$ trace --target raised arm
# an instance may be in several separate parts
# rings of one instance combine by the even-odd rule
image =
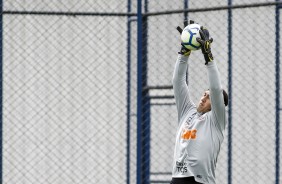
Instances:
[[[191,107],[195,106],[193,102],[191,101],[187,81],[188,62],[188,58],[191,52],[191,51],[182,45],[182,46],[179,53],[178,52],[178,57],[175,65],[172,82],[173,83],[173,87],[175,99],[178,113],[178,121],[188,112]],[[181,35],[182,29],[178,25],[177,29]],[[186,19],[184,22],[184,27],[188,25],[188,23]],[[194,21],[190,19],[190,24],[194,23]]]
[[[187,84],[186,81],[187,70],[188,64],[187,65],[188,60],[188,56],[186,56],[179,54],[175,65],[172,82],[173,83],[173,87],[176,104],[178,113],[178,119],[180,122],[181,117],[188,112],[189,109],[194,106],[194,105],[190,98],[189,89]]]
[[[223,91],[220,80],[220,75],[218,70],[217,65],[215,61],[212,61],[207,64],[208,75],[209,81],[210,93],[211,105],[211,109],[212,115],[215,121],[221,130],[224,130],[226,125],[225,116],[225,107],[223,95]]]
[[[209,38],[209,31],[201,26],[201,28],[200,32],[201,38],[197,38],[197,41],[200,42],[203,55],[204,55],[205,61],[205,65],[207,66],[210,92],[211,107],[212,117],[217,126],[222,130],[225,128],[226,122],[225,111],[225,107],[223,95],[223,91],[220,80],[220,75],[218,70],[217,65],[213,58],[213,56],[211,52],[211,44],[213,40],[212,38]]]

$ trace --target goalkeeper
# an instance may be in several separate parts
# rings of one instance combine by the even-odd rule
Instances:
[[[226,92],[222,89],[219,72],[215,61],[211,52],[211,48],[212,38],[209,38],[209,31],[201,26],[200,35],[201,37],[196,40],[201,44],[201,48],[205,61],[205,66],[207,71],[209,82],[209,89],[204,92],[197,106],[190,100],[189,87],[186,82],[186,77],[188,66],[188,62],[191,51],[182,46],[176,62],[173,77],[173,86],[178,114],[178,128],[174,153],[172,177],[171,184],[215,184],[215,170],[218,156],[221,144],[224,138],[224,132],[226,125],[226,113],[225,108],[228,104],[228,97]],[[181,33],[182,29],[178,26],[177,30]],[[190,21],[191,25],[195,21]],[[188,23],[184,24],[185,27]]]

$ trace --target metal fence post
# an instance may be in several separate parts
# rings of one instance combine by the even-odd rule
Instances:
[[[137,80],[137,184],[148,184],[150,175],[150,103],[149,99],[148,92],[145,87],[147,86],[147,17],[142,15],[142,0],[138,0],[137,22],[138,28],[137,27],[138,32],[137,41]],[[146,8],[146,1],[145,6]]]
[[[232,9],[228,9],[228,94],[229,98],[228,111],[228,152],[228,177],[227,175],[228,184],[232,184]],[[228,6],[232,6],[232,0],[228,0]]]
[[[127,100],[126,125],[126,135],[127,139],[126,158],[127,156],[126,163],[126,183],[129,184],[130,184],[130,126],[131,128],[130,124],[131,104],[131,89],[131,65],[131,16],[128,16],[127,25]],[[131,13],[131,0],[128,0],[127,3],[127,9],[128,13]]]
[[[279,184],[280,161],[280,113],[282,109],[280,107],[280,30],[280,10],[282,7],[281,5],[276,5],[275,14],[275,22],[276,20],[275,26],[275,30],[276,38],[275,42],[276,42],[275,62],[275,99],[276,103],[275,104],[275,162],[276,160],[275,169],[275,184]],[[276,0],[277,3],[280,0]]]

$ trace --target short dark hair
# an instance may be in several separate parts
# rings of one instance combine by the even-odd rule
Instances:
[[[227,92],[223,89],[222,90],[224,101],[225,106],[228,106],[228,96]],[[208,90],[209,90],[209,89],[208,88]]]
[[[227,92],[223,89],[223,93],[224,103],[226,107],[228,104],[228,96]]]

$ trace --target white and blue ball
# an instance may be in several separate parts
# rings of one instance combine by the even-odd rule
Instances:
[[[200,37],[200,35],[199,31],[201,26],[198,24],[190,24],[184,28],[181,35],[181,39],[182,43],[187,49],[192,50],[196,50],[200,49],[200,43],[195,39],[198,37]]]

